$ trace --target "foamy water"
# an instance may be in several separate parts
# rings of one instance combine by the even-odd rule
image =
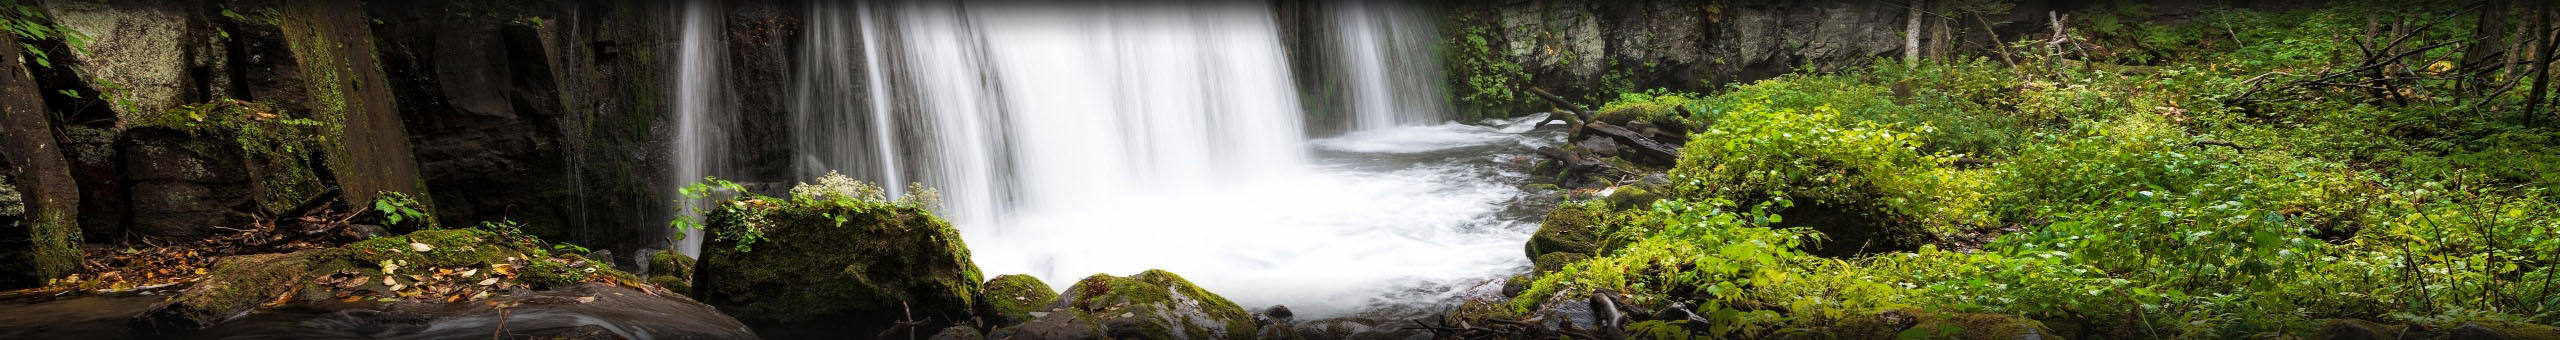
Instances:
[[[1387,129],[1313,142],[1320,151],[1340,145],[1359,146],[1317,154],[1314,165],[1222,185],[1123,190],[1076,205],[1021,211],[1004,228],[963,228],[978,262],[989,275],[1027,272],[1061,289],[1083,276],[1099,273],[1126,275],[1152,268],[1168,269],[1253,310],[1279,303],[1309,317],[1335,316],[1373,309],[1438,304],[1457,289],[1513,273],[1527,265],[1520,249],[1535,222],[1500,214],[1524,194],[1517,186],[1527,179],[1512,159],[1526,154],[1535,138],[1484,126],[1447,124]]]

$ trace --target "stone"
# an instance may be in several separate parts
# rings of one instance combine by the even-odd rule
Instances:
[[[704,217],[709,235],[693,278],[693,295],[756,328],[760,335],[781,338],[838,336],[850,330],[854,334],[876,334],[900,320],[932,320],[923,330],[938,329],[949,322],[972,319],[983,280],[957,230],[920,208],[901,204],[843,199],[815,199],[786,202],[770,198],[753,198],[723,203]],[[736,235],[761,235],[753,239]]]
[[[955,325],[955,326],[946,327],[927,339],[934,340],[967,340],[986,339],[988,337],[981,333],[975,328],[964,326]]]
[[[36,286],[46,279],[63,277],[78,270],[82,232],[78,222],[81,193],[60,144],[51,132],[52,119],[40,98],[37,84],[24,62],[0,62],[0,175],[8,178],[18,197],[20,216],[17,223],[0,224],[0,289]],[[0,34],[0,61],[23,61],[15,35]]]
[[[1058,294],[1046,284],[1031,276],[1018,274],[997,276],[983,284],[984,291],[980,299],[979,315],[991,325],[1001,327],[1030,321],[1035,318],[1032,313],[1044,310],[1058,299]]]
[[[1071,286],[1049,311],[1018,328],[1027,336],[1057,335],[1071,337],[1098,335],[1113,338],[1165,339],[1250,339],[1260,335],[1256,321],[1242,308],[1223,298],[1207,291],[1170,272],[1159,270],[1150,270],[1134,275],[1123,277],[1101,274],[1092,275]],[[1097,333],[1084,333],[1088,329]]]
[[[187,334],[219,323],[257,308],[262,304],[299,290],[307,284],[324,252],[307,251],[295,253],[235,256],[218,260],[204,281],[180,292],[134,317],[130,323],[136,334],[157,335]]]
[[[1590,254],[1598,250],[1598,237],[1596,229],[1602,213],[1581,205],[1563,205],[1550,212],[1526,244],[1527,257],[1534,260],[1550,253],[1573,253]]]

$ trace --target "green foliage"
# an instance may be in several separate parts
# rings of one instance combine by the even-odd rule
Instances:
[[[1950,158],[1919,151],[1920,137],[1887,125],[1865,121],[1849,121],[1827,104],[1800,108],[1773,105],[1767,100],[1725,98],[1714,126],[1693,136],[1671,174],[1680,194],[1692,197],[1766,198],[1784,202],[1792,198],[1807,198],[1815,203],[1885,212],[1927,225],[1943,227],[1980,222],[1985,217],[1979,210],[1979,174],[1939,166]]]
[[[423,208],[423,204],[404,193],[387,191],[379,193],[373,203],[373,209],[381,214],[385,224],[398,225],[408,222],[427,225],[433,224],[431,215]]]
[[[708,212],[692,202],[679,201],[686,210],[670,223],[679,236],[712,225],[732,225],[738,227],[715,230],[713,236],[719,240],[735,242],[738,252],[751,252],[752,245],[766,240],[765,232],[773,222],[765,219],[767,215],[756,211],[788,207],[817,209],[819,215],[831,219],[835,226],[842,227],[855,216],[888,209],[921,209],[939,204],[939,193],[913,183],[905,194],[893,200],[879,187],[832,171],[814,183],[801,183],[792,188],[789,200],[752,194],[736,183],[711,177],[680,189],[680,193],[693,202],[705,202],[716,197],[726,197],[724,201],[709,204]],[[714,216],[728,220],[712,220],[702,219]]]
[[[33,42],[44,41],[60,41],[74,49],[83,49],[92,38],[81,32],[49,22],[48,16],[31,1],[25,2],[18,0],[0,0],[0,30],[17,37],[19,42],[17,48],[22,48],[30,61],[34,61],[40,67],[53,68],[51,55],[45,50],[37,47]]]
[[[2042,40],[2021,41],[2014,56],[1929,61],[1913,67],[1890,63],[1830,74],[1792,74],[1704,96],[1661,92],[1623,93],[1607,107],[1652,118],[1682,107],[1695,131],[1671,174],[1677,190],[1649,206],[1578,205],[1600,235],[1599,251],[1539,277],[1509,307],[1522,313],[1561,298],[1611,290],[1644,307],[1686,303],[1716,322],[1709,326],[1650,321],[1629,328],[1652,337],[1759,337],[1849,331],[1878,314],[1909,310],[1926,321],[1941,315],[2014,316],[2076,326],[2085,338],[2284,338],[2308,336],[2325,319],[2373,320],[2441,328],[2457,323],[2560,323],[2560,202],[2548,194],[2560,188],[2560,132],[2510,121],[2520,94],[2483,95],[2450,74],[2458,47],[2424,51],[2388,68],[2396,92],[2317,86],[2281,87],[2362,62],[2356,39],[2367,29],[2426,24],[2456,11],[2357,4],[2281,13],[2212,8],[2184,23],[2161,23],[2139,3],[2118,3],[2072,13],[2078,41],[2054,51]],[[1913,250],[1834,259],[1808,255],[1796,245],[1826,237],[1815,230],[1770,228],[1809,219],[1781,214],[1804,204],[1844,205],[1881,212],[1944,238]],[[2401,48],[2467,41],[2468,21],[2456,20],[2411,37]],[[1951,323],[1925,322],[1873,336],[1946,338]]]
[[[1454,96],[1460,102],[1472,106],[1480,112],[1488,112],[1523,100],[1524,92],[1520,87],[1528,83],[1524,67],[1502,53],[1502,49],[1492,42],[1499,38],[1489,25],[1476,25],[1468,24],[1458,30],[1462,33],[1454,35],[1443,44],[1444,57],[1450,64],[1460,92]],[[1462,14],[1453,20],[1459,23],[1473,22],[1474,16]]]

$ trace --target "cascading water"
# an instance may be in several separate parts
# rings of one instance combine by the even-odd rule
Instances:
[[[1331,5],[1328,28],[1347,84],[1355,132],[1421,124],[1439,123],[1446,119],[1445,93],[1441,89],[1442,74],[1435,49],[1438,37],[1434,23],[1415,3],[1396,1],[1350,1]]]
[[[710,1],[697,0],[684,3],[679,49],[679,63],[676,77],[674,100],[676,130],[674,146],[675,167],[672,172],[677,187],[688,185],[705,177],[724,175],[729,166],[722,161],[728,152],[726,141],[736,127],[735,117],[720,111],[725,105],[722,48],[726,45],[722,38],[719,12]],[[696,257],[703,238],[698,229],[681,236],[675,248],[680,253]],[[704,204],[700,202],[680,202],[680,204]],[[689,209],[684,213],[694,213]]]
[[[1347,9],[1341,22],[1366,22],[1340,38],[1371,49],[1343,52],[1366,64],[1359,98],[1378,99],[1361,110],[1382,116],[1364,134],[1310,142],[1269,3],[1052,4],[1013,2],[843,4],[820,2],[808,14],[794,88],[794,128],[804,176],[832,170],[875,181],[917,181],[942,192],[939,212],[960,228],[984,273],[1028,273],[1059,286],[1094,273],[1130,274],[1152,268],[1168,269],[1248,306],[1287,304],[1304,315],[1323,316],[1441,296],[1522,267],[1517,248],[1527,225],[1505,206],[1521,195],[1511,159],[1535,141],[1512,132],[1461,124],[1424,125],[1444,115],[1429,99],[1441,96],[1409,72],[1437,69],[1427,54],[1430,33],[1409,13],[1382,15]]]

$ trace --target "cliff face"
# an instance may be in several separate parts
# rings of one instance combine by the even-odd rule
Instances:
[[[1590,1],[1525,1],[1452,3],[1444,17],[1443,35],[1450,88],[1463,110],[1473,115],[1506,116],[1542,111],[1547,107],[1525,91],[1538,87],[1575,100],[1597,103],[1613,93],[1658,88],[1695,91],[1710,90],[1731,83],[1763,79],[1799,69],[1834,70],[1902,52],[1901,24],[1906,14],[1903,2],[1861,1],[1798,3],[1741,3],[1655,0],[1624,2]]]
[[[202,0],[196,1],[46,1],[29,4],[42,13],[7,18],[82,32],[80,36],[28,40],[43,56],[7,56],[15,77],[0,77],[0,87],[37,99],[7,101],[11,109],[31,112],[28,133],[9,133],[15,144],[0,153],[60,168],[7,172],[12,181],[43,181],[42,185],[14,185],[8,194],[35,212],[68,214],[92,242],[144,237],[187,237],[319,197],[322,188],[338,191],[362,208],[379,192],[399,192],[422,198],[446,227],[500,220],[527,222],[531,232],[549,239],[604,246],[656,246],[667,207],[664,112],[675,18],[673,5],[568,1],[373,2]],[[279,134],[278,127],[308,131],[308,149],[271,150],[250,141]],[[741,85],[741,92],[779,93],[780,81]],[[28,238],[21,228],[10,239]]]

